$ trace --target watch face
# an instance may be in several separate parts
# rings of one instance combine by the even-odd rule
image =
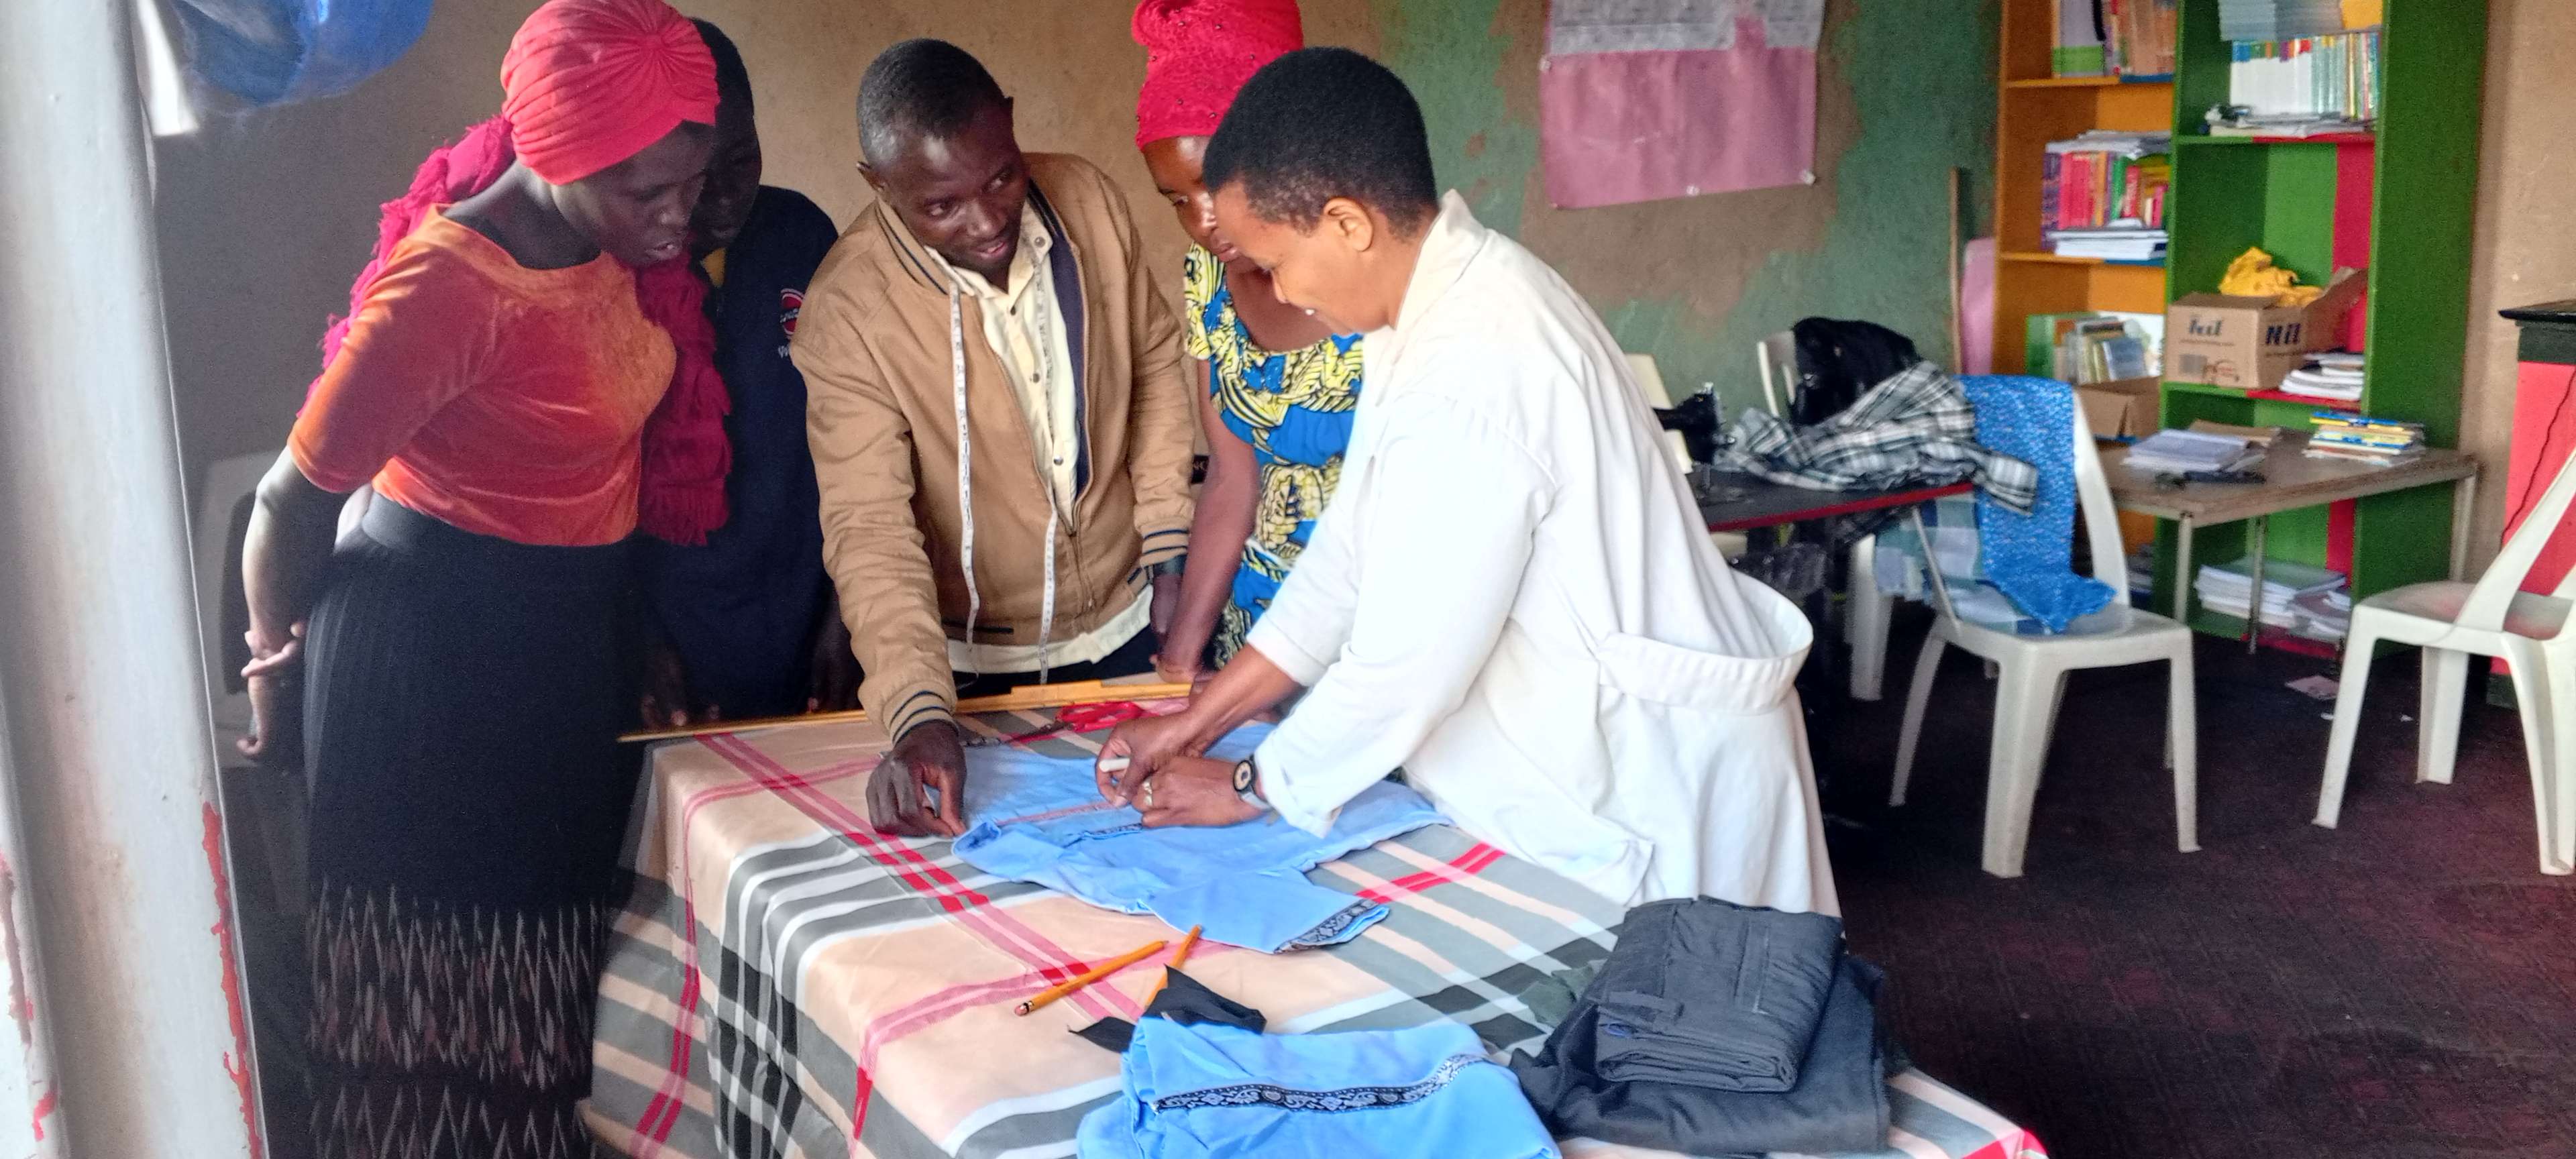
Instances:
[[[1252,790],[1256,777],[1254,765],[1249,759],[1236,764],[1233,774],[1233,786],[1238,795]]]

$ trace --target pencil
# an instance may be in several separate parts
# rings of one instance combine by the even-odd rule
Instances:
[[[1102,964],[1074,978],[1049,988],[1015,1006],[1015,1014],[1024,1016],[1092,983],[1108,976],[1164,948],[1169,942],[1158,940]]]
[[[1164,974],[1146,996],[1145,1003],[1149,1006],[1167,984],[1172,970],[1176,970],[1186,963],[1191,951],[1201,936],[1202,927],[1194,925],[1177,946]]]

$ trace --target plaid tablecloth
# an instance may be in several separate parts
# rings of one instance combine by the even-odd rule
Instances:
[[[1118,1058],[1068,1031],[1110,1014],[1133,1019],[1159,972],[1159,956],[1025,1018],[1012,1015],[1015,1001],[1147,941],[1178,936],[1153,917],[1113,914],[1039,887],[990,878],[957,860],[946,843],[881,836],[866,823],[863,786],[885,743],[873,726],[821,725],[667,743],[654,750],[630,855],[640,884],[616,927],[599,1009],[589,1122],[609,1147],[637,1159],[784,1159],[1072,1156],[1077,1121],[1118,1089]],[[1188,965],[1193,977],[1265,1013],[1277,1033],[1403,1027],[1448,1018],[1470,1024],[1492,1048],[1535,1047],[1543,1035],[1515,996],[1549,971],[1598,961],[1612,947],[1620,912],[1576,885],[1444,826],[1394,839],[1312,871],[1312,880],[1390,903],[1391,915],[1348,944],[1275,957],[1204,943]],[[1915,1071],[1890,1079],[1894,1129],[1887,1159],[2046,1159],[2038,1141],[1999,1115]],[[987,738],[1025,736],[1049,725],[1045,714],[970,719],[968,729]],[[1016,742],[1060,756],[1095,753],[1097,737],[1054,735]],[[1642,1159],[1651,1153],[1573,1139],[1565,1153],[1586,1159]]]

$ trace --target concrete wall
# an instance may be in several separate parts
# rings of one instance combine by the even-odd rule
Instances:
[[[2502,476],[2513,434],[2516,326],[2496,315],[2499,309],[2576,297],[2576,157],[2576,44],[2576,5],[2564,0],[2491,0],[2475,243],[2472,258],[2471,314],[2461,430],[2461,442],[2488,467],[2488,485],[2481,488],[2473,533],[2473,562],[2481,567],[2500,543],[2504,518]]]
[[[1540,193],[1534,113],[1545,0],[1303,0],[1309,38],[1379,54],[1408,78],[1425,104],[1443,181],[1467,191],[1485,221],[1514,232],[1563,269],[1632,348],[1654,352],[1677,387],[1717,380],[1741,401],[1752,387],[1754,340],[1810,313],[1872,317],[1914,335],[1935,356],[1946,354],[1948,183],[1954,165],[1979,174],[1971,213],[1990,195],[1995,0],[1832,0],[1823,50],[1817,185],[1597,210],[1554,212]],[[316,363],[314,342],[370,245],[375,204],[400,190],[423,153],[498,106],[497,63],[529,0],[440,0],[425,39],[400,63],[353,94],[311,105],[210,120],[202,132],[158,148],[163,253],[181,428],[192,476],[214,459],[277,448]],[[882,46],[912,35],[942,35],[978,53],[1016,97],[1024,144],[1088,155],[1126,184],[1162,261],[1176,271],[1182,236],[1165,222],[1132,144],[1132,107],[1143,54],[1127,40],[1127,0],[697,0],[684,6],[723,25],[744,50],[757,87],[771,181],[802,189],[844,222],[868,199],[856,173],[852,106],[858,74]]]

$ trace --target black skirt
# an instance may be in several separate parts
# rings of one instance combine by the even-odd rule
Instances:
[[[306,765],[312,779],[310,961],[313,991],[308,1037],[315,1151],[319,1159],[483,1159],[593,1155],[575,1105],[588,1091],[592,1023],[605,925],[619,894],[619,855],[637,777],[637,757],[614,740],[633,712],[620,629],[628,577],[626,547],[537,547],[466,532],[379,497],[369,506],[361,534],[340,548],[307,628]]]

